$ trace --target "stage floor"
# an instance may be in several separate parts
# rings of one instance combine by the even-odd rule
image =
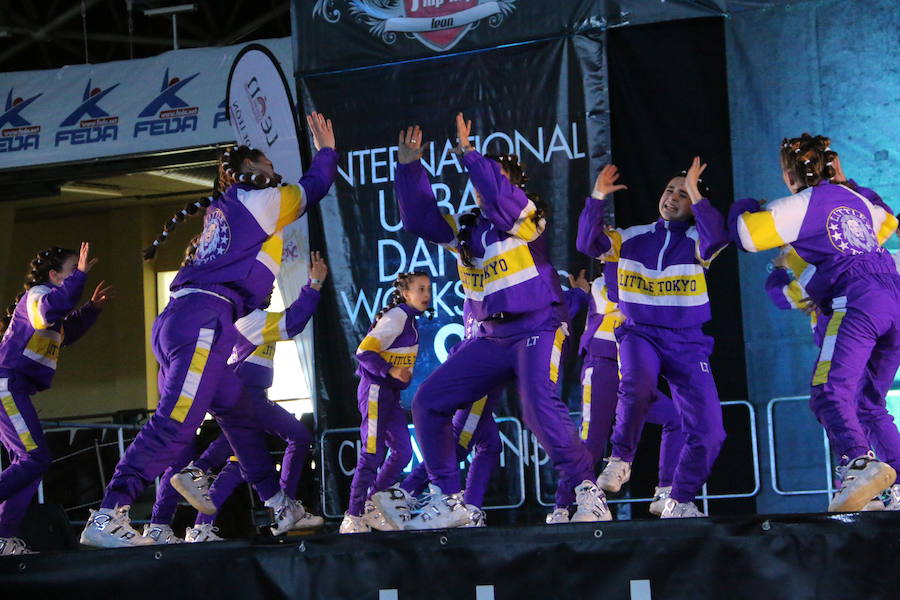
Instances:
[[[763,598],[767,600],[900,598],[900,571],[894,563],[900,549],[900,513],[853,513],[841,515],[781,515],[665,521],[656,520],[562,525],[338,535],[289,536],[276,543],[241,541],[110,550],[59,551],[0,559],[0,598],[153,598],[277,598],[410,600],[414,599],[497,600],[597,598],[641,600]]]

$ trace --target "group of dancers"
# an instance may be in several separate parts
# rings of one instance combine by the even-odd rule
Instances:
[[[650,512],[664,518],[705,517],[693,501],[709,475],[726,435],[709,357],[714,341],[701,328],[711,317],[705,270],[730,242],[750,252],[781,248],[765,289],[779,308],[799,308],[811,316],[820,353],[812,373],[810,405],[835,448],[841,485],[828,510],[900,509],[900,436],[884,400],[900,361],[900,275],[883,244],[899,223],[876,193],[846,179],[827,138],[807,135],[784,140],[780,153],[783,179],[791,194],[766,205],[751,199],[735,202],[726,219],[710,202],[701,177],[706,167],[699,158],[665,183],[655,223],[619,229],[605,224],[606,204],[624,186],[614,164],[601,169],[578,221],[577,250],[602,262],[602,274],[590,284],[580,275],[564,294],[549,255],[547,206],[527,190],[527,174],[517,157],[483,155],[470,145],[472,122],[456,116],[459,159],[476,191],[477,208],[457,215],[441,213],[422,162],[423,131],[415,125],[399,133],[395,191],[404,229],[453,253],[464,291],[464,338],[420,385],[412,402],[412,415],[424,460],[406,479],[398,481],[413,453],[399,394],[411,381],[418,350],[417,319],[430,308],[431,282],[427,272],[403,273],[356,352],[361,445],[341,532],[485,526],[484,496],[501,447],[492,412],[505,385],[516,383],[524,422],[544,448],[559,475],[555,509],[546,518],[548,524],[612,520],[605,493],[617,493],[628,480],[643,426],[648,421],[662,425],[659,478]],[[171,300],[152,327],[153,350],[159,365],[159,405],[118,463],[98,510],[93,511],[80,537],[85,546],[118,547],[219,540],[214,523],[219,508],[239,483],[246,480],[273,514],[272,534],[323,526],[295,497],[313,434],[299,421],[265,396],[272,382],[274,343],[298,335],[315,311],[328,268],[318,252],[311,256],[308,282],[285,312],[266,311],[282,257],[282,230],[325,197],[338,172],[332,123],[316,112],[306,118],[317,153],[298,184],[285,184],[263,152],[242,145],[222,153],[214,195],[185,205],[144,252],[149,261],[179,222],[205,208],[203,231],[193,239],[171,288]],[[0,439],[13,460],[0,474],[0,556],[30,552],[18,535],[24,513],[52,459],[30,396],[50,386],[60,348],[77,340],[94,322],[114,291],[102,281],[84,306],[77,307],[89,272],[95,261],[86,242],[78,253],[56,247],[40,252],[30,265],[24,290],[9,308],[0,345]],[[586,328],[576,349],[582,360],[582,421],[577,428],[559,394],[561,362],[568,349],[572,318],[588,303]],[[128,511],[142,490],[162,475],[149,525],[141,533],[132,526]],[[216,419],[224,434],[197,457],[191,440],[207,412]],[[196,523],[180,539],[170,527],[180,497],[199,511]],[[279,474],[266,448],[265,433],[281,436],[288,443]],[[463,487],[458,462],[471,454],[473,459]],[[656,387],[660,375],[668,382],[670,397]]]

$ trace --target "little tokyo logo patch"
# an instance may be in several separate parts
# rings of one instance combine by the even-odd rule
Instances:
[[[24,110],[44,93],[39,93],[26,99],[14,95],[14,91],[12,87],[7,94],[4,111],[0,116],[0,153],[21,151],[39,148],[41,126],[34,125],[23,116]]]
[[[73,145],[102,142],[109,140],[116,140],[118,136],[118,116],[112,116],[100,107],[99,103],[105,96],[118,87],[119,82],[104,90],[99,87],[92,87],[92,80],[89,79],[84,89],[80,105],[60,123],[60,128],[68,128],[57,131],[55,138],[55,146],[65,143]]]
[[[860,210],[843,206],[833,209],[828,217],[826,226],[830,240],[834,247],[843,253],[855,255],[871,252],[878,248],[878,243],[867,218]]]
[[[497,28],[516,9],[516,0],[349,0],[349,12],[355,20],[369,27],[370,33],[390,45],[396,42],[398,32],[417,40],[428,48],[439,52],[451,49],[471,30],[485,19],[491,27]],[[328,22],[334,23],[340,20],[340,10],[334,7],[334,0],[318,0],[313,9],[313,17],[320,16]]]
[[[210,208],[207,212],[204,222],[204,227],[192,263],[196,265],[201,265],[209,262],[225,254],[230,246],[231,236],[230,227],[226,217],[222,210],[217,208]]]
[[[170,69],[166,68],[163,78],[160,93],[139,113],[138,118],[145,119],[135,122],[133,137],[138,137],[145,134],[151,136],[168,135],[197,130],[199,109],[195,106],[191,106],[178,95],[186,85],[199,75],[199,72],[182,79],[175,76],[170,77]]]

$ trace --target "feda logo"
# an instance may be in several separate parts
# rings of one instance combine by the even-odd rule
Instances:
[[[177,77],[169,78],[169,70],[167,67],[163,79],[160,93],[139,113],[138,118],[156,117],[148,120],[136,121],[133,138],[145,133],[152,136],[176,134],[184,131],[197,130],[199,108],[190,105],[177,95],[186,85],[200,74],[196,73],[182,80]]]
[[[4,112],[0,116],[0,153],[7,152],[13,152],[39,148],[41,126],[34,125],[22,116],[23,110],[44,93],[39,93],[27,99],[13,96],[14,89],[10,88],[6,100]]]
[[[112,116],[100,107],[98,102],[120,85],[117,83],[104,90],[98,87],[92,87],[92,80],[89,79],[84,89],[81,104],[59,124],[61,128],[69,128],[57,131],[55,138],[55,146],[65,143],[73,145],[102,142],[108,140],[116,140],[118,136],[118,116]]]
[[[485,19],[491,27],[498,28],[515,9],[517,0],[352,0],[349,8],[350,14],[359,22],[368,26],[370,33],[388,44],[395,44],[398,32],[415,39],[434,51],[446,51],[455,46],[466,34]],[[330,1],[317,3],[313,10],[313,16],[320,16],[329,22],[337,22],[340,18],[340,11],[332,6]]]

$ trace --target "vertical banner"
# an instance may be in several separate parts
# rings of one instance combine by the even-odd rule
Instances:
[[[303,172],[297,111],[290,88],[277,59],[266,47],[253,43],[241,49],[232,65],[228,80],[226,102],[230,118],[238,143],[262,150],[271,161],[286,183],[298,182]],[[299,295],[300,290],[307,280],[309,243],[307,218],[303,218],[287,226],[283,232],[284,248],[278,281],[285,306],[290,305]],[[313,328],[308,326],[295,339],[308,388],[314,403],[316,398],[314,373]]]
[[[528,190],[541,196],[550,205],[549,245],[553,262],[561,272],[586,266],[588,259],[575,250],[576,221],[597,169],[608,157],[608,120],[604,54],[605,35],[599,32],[417,62],[301,78],[300,91],[305,109],[323,112],[333,119],[341,159],[337,184],[321,204],[323,232],[333,276],[324,300],[331,330],[317,337],[317,355],[329,357],[319,368],[328,400],[319,406],[319,421],[329,428],[357,426],[356,379],[346,376],[356,368],[353,353],[377,313],[389,299],[397,273],[414,270],[427,271],[432,279],[434,319],[419,318],[419,354],[411,387],[402,396],[407,408],[420,382],[434,370],[463,335],[461,320],[463,295],[453,254],[403,231],[394,195],[398,132],[409,125],[420,124],[431,144],[422,159],[441,211],[457,214],[475,207],[475,191],[453,148],[456,144],[453,119],[460,110],[473,122],[474,146],[483,153],[517,154],[529,174]],[[324,485],[338,493],[339,479],[326,478]],[[341,471],[336,464],[325,473]]]

